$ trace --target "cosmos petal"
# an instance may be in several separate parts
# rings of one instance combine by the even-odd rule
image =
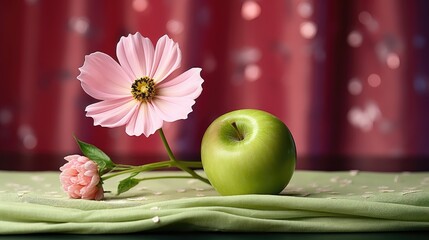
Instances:
[[[94,118],[94,125],[100,125],[104,127],[116,127],[126,125],[126,134],[138,136],[143,134],[147,137],[162,127],[164,121],[171,122],[181,119],[186,119],[192,110],[195,100],[202,93],[202,85],[204,81],[201,77],[201,68],[193,68],[173,78],[166,78],[181,65],[181,52],[177,43],[165,35],[158,40],[155,48],[150,40],[138,33],[121,38],[117,45],[116,51],[119,63],[106,54],[98,52],[86,56],[84,64],[80,69],[81,73],[78,77],[85,92],[91,96],[102,101],[90,105],[86,108],[87,116]],[[155,84],[154,96],[149,99],[134,98],[131,89],[136,79],[148,77],[153,79]],[[144,85],[135,86],[135,94],[145,91]]]
[[[166,35],[165,35],[159,39],[156,45],[153,64],[150,75],[148,76],[152,77],[155,81],[156,84],[162,81],[168,76],[175,70],[180,67],[181,57],[181,52],[177,43],[176,43]]]
[[[189,113],[192,112],[192,107],[195,103],[194,99],[189,98],[177,97],[157,96],[152,102],[157,114],[166,122],[171,122],[175,121],[179,119],[186,119]]]
[[[143,134],[147,137],[154,133],[157,130],[162,127],[163,121],[156,113],[152,105],[148,103],[142,103],[138,109],[137,109],[132,117],[126,126],[126,133],[131,136],[139,136]]]
[[[94,125],[99,125],[105,127],[116,127],[124,125],[128,123],[139,105],[137,101],[131,97],[127,98],[124,98],[108,100],[101,101],[90,105],[86,107],[86,116],[94,118]]]
[[[80,74],[77,78],[81,81],[81,85],[85,92],[96,99],[104,100],[127,97],[125,96],[131,96],[130,90],[131,82],[128,76],[115,60],[114,60],[109,56],[100,52],[96,52],[86,56],[83,66],[79,68]]]
[[[154,47],[152,43],[149,39],[144,37],[138,32],[133,35],[130,34],[126,37],[121,37],[121,38],[117,45],[116,52],[118,59],[120,64],[131,79],[136,79],[147,76],[150,72],[152,68],[153,61],[154,55]]]
[[[191,99],[195,99],[201,94],[202,90],[202,86],[201,86],[204,81],[200,76],[201,68],[193,68],[170,80],[165,80],[157,85],[157,93],[162,96],[179,97],[186,97]]]

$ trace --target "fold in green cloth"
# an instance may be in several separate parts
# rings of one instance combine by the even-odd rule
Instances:
[[[103,201],[97,201],[70,199],[61,190],[57,172],[16,172],[0,171],[0,234],[53,233],[95,234],[110,233],[128,233],[144,231],[230,231],[309,232],[364,232],[429,230],[429,173],[376,173],[352,171],[348,172],[330,172],[296,171],[288,187],[279,195],[258,195],[220,196],[209,186],[196,180],[182,179],[161,179],[143,182],[135,188],[119,197],[113,194],[117,183],[110,179],[104,186],[105,190],[112,190]],[[152,172],[144,174],[148,176],[175,175],[185,173],[169,172]]]

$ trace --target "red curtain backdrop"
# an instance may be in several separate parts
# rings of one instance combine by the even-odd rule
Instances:
[[[93,119],[85,117],[84,107],[96,101],[85,94],[76,78],[86,55],[96,51],[104,52],[115,58],[116,44],[120,37],[139,32],[155,41],[165,33],[179,43],[184,58],[180,72],[192,67],[202,67],[203,91],[187,120],[166,124],[164,130],[175,152],[182,157],[198,158],[201,138],[209,124],[218,116],[229,111],[242,108],[257,108],[273,113],[287,124],[295,137],[300,162],[299,166],[311,168],[305,157],[318,156],[387,157],[391,158],[416,157],[425,158],[429,156],[429,35],[428,20],[429,2],[422,0],[338,0],[334,1],[298,0],[128,0],[122,1],[90,0],[0,0],[0,7],[0,151],[4,153],[41,154],[69,154],[78,152],[73,135],[96,145],[110,154],[142,156],[143,161],[167,157],[158,136],[144,137],[131,137],[126,135],[124,128],[111,129],[93,126]],[[351,159],[347,166],[360,168],[360,161]],[[404,162],[392,161],[399,170]]]

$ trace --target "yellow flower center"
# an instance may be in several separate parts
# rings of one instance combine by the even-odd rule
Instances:
[[[132,85],[131,88],[131,92],[134,98],[142,102],[151,101],[151,100],[156,94],[155,87],[155,83],[153,79],[148,77],[141,77],[143,78],[136,79]]]

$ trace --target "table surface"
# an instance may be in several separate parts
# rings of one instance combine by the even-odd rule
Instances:
[[[427,231],[429,227],[429,172],[412,173],[408,172],[382,173],[355,171],[329,172],[307,171],[296,171],[290,183],[280,195],[257,195],[221,196],[210,186],[193,179],[164,179],[143,182],[131,191],[119,196],[114,193],[119,180],[105,182],[105,191],[111,191],[103,201],[96,201],[69,199],[61,189],[58,178],[59,172],[32,172],[0,171],[0,234],[37,233],[76,233],[83,234],[130,233],[146,231],[206,231],[245,232],[250,231],[265,232],[356,232]],[[143,174],[148,177],[183,173],[164,171]]]
[[[143,233],[107,235],[103,234],[97,235],[79,235],[77,239],[100,240],[120,240],[124,239],[131,240],[156,240],[179,239],[198,239],[209,240],[213,239],[232,240],[238,240],[243,239],[250,240],[255,239],[278,240],[346,240],[355,240],[359,239],[372,240],[401,240],[405,239],[422,240],[427,240],[429,235],[429,231],[427,232],[394,232],[372,233],[213,233],[203,232],[181,233],[177,232],[173,233]],[[76,235],[66,234],[31,234],[27,235],[16,235],[0,236],[0,239],[15,240],[46,240],[55,240],[60,239],[69,240],[76,240]]]
[[[329,171],[343,171],[351,179],[350,171],[358,163],[360,172],[368,171],[387,172],[393,177],[393,181],[398,174],[421,173],[429,172],[429,159],[422,157],[403,159],[405,158],[394,158],[338,157],[328,157],[302,157],[298,159],[297,169],[305,169]],[[184,237],[209,238],[244,238],[248,239],[264,237],[270,239],[334,239],[353,239],[358,237],[368,239],[402,239],[405,237],[412,237],[416,239],[427,239],[429,232],[425,230],[423,231],[390,232],[388,231],[379,233],[373,232],[347,233],[267,233],[260,234],[236,233],[223,233],[201,232],[194,233],[186,232],[175,236]],[[0,171],[18,171],[22,173],[29,171],[53,171],[53,175],[58,174],[58,168],[64,164],[63,156],[39,154],[30,154],[0,153]],[[121,239],[125,238],[130,239],[145,237],[151,239],[169,239],[172,235],[169,233],[158,233],[138,232],[136,233],[113,235],[91,235],[85,234],[79,235],[86,238]],[[0,236],[0,238],[15,239],[21,239],[26,238],[37,239],[62,238],[75,237],[72,235],[57,233],[43,234],[43,232],[38,234]],[[314,182],[307,186],[301,188],[295,183],[300,179],[293,178],[288,190],[300,190],[294,194],[303,197],[309,197],[308,190]],[[141,157],[126,157],[122,159],[128,159],[130,164],[141,164]],[[217,194],[212,191],[208,191],[204,194],[211,195]],[[55,189],[50,192],[58,192],[58,186],[54,184]],[[376,194],[387,194],[388,192],[379,192]],[[334,174],[328,181],[333,181]],[[383,189],[374,189],[377,191],[384,190]],[[339,194],[332,190],[333,194]],[[361,193],[371,192],[367,190]],[[385,186],[379,185],[379,187],[387,187]],[[36,172],[29,174],[38,174]],[[336,172],[330,172],[332,175]]]

